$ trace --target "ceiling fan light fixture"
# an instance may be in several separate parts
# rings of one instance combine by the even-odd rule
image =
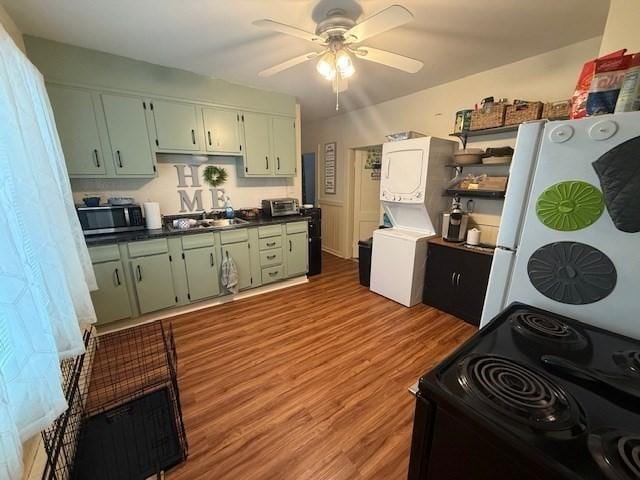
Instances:
[[[326,52],[320,59],[317,64],[316,69],[321,76],[330,81],[334,79],[336,75],[336,62],[334,54],[331,52]]]
[[[349,78],[355,73],[355,69],[351,57],[347,51],[341,48],[336,54],[335,60],[336,64],[336,68],[340,74],[341,78]]]

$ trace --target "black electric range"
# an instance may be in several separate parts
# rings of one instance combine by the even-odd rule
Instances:
[[[497,479],[540,480],[544,479],[617,480],[640,479],[640,341],[587,325],[571,319],[521,304],[513,304],[418,382],[409,474],[409,480]]]

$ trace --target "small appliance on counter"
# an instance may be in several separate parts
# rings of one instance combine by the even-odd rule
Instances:
[[[462,210],[459,200],[456,198],[450,211],[443,214],[442,235],[443,239],[450,242],[465,242],[468,222],[468,214]]]
[[[415,413],[408,480],[493,479],[544,480],[630,480],[640,478],[640,414],[637,407],[640,399],[640,342],[636,340],[525,304],[513,303],[419,381],[415,393]]]
[[[297,199],[293,198],[278,198],[274,199],[268,199],[262,200],[262,209],[265,214],[272,217],[292,215],[296,215],[300,213],[299,203]]]
[[[92,207],[77,205],[76,210],[85,236],[89,235],[124,232],[141,230],[145,229],[145,221],[142,214],[142,206],[135,204],[121,206],[107,205],[100,205]]]
[[[309,276],[316,275],[321,273],[322,255],[321,228],[321,208],[307,207],[306,206],[300,209],[300,214],[310,216],[311,218],[308,223],[308,270],[307,275]]]

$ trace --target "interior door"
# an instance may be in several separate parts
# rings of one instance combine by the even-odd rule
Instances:
[[[233,260],[236,266],[238,273],[238,277],[239,289],[249,288],[252,284],[251,263],[249,253],[249,242],[241,242],[237,243],[224,245],[222,249],[223,261],[228,254]]]
[[[157,144],[158,148],[162,150],[172,150],[195,151],[200,150],[199,141],[197,115],[195,105],[185,103],[160,100],[152,100],[149,105],[152,107],[155,124]]]
[[[98,130],[96,113],[91,92],[79,89],[47,85],[48,92],[55,118],[57,130],[60,138],[69,176],[102,176],[106,174],[105,159],[101,146]]]
[[[113,158],[116,174],[121,175],[154,175],[153,157],[149,141],[146,118],[142,98],[102,94],[102,99],[110,142],[112,147]]]
[[[379,170],[367,168],[367,151],[358,151],[355,156],[354,195],[354,224],[353,247],[353,258],[359,258],[358,240],[365,240],[371,237],[380,224],[380,202],[379,198],[380,190],[380,183]]]
[[[137,258],[131,263],[135,286],[137,294],[138,302],[141,313],[146,313],[166,308],[176,304],[170,260],[168,254],[159,254],[145,257]]]
[[[294,119],[282,117],[272,117],[272,124],[273,152],[275,165],[275,174],[282,176],[293,176],[296,172],[296,146],[295,123]]]
[[[273,162],[270,157],[271,153],[270,132],[270,116],[256,113],[244,113],[242,116],[243,120],[245,152],[245,174],[250,175],[269,176],[273,170]]]
[[[215,248],[200,248],[198,249],[188,250],[184,252],[184,258],[185,262],[190,300],[195,301],[210,297],[217,296],[220,292],[219,286],[218,271],[216,263],[215,252]]]
[[[239,130],[239,117],[238,113],[234,111],[208,107],[203,107],[202,110],[205,129],[205,139],[206,151],[214,153],[221,153],[238,155],[242,153]]]
[[[98,290],[91,292],[91,297],[97,317],[99,323],[102,324],[121,319],[127,318],[131,316],[131,309],[127,290],[125,282],[125,277],[121,261],[112,261],[103,263],[94,264],[93,267],[98,287]]]

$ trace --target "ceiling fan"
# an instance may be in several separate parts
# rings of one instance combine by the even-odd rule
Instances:
[[[332,82],[333,90],[336,94],[336,110],[339,109],[339,93],[348,89],[348,80],[355,72],[353,57],[381,64],[410,73],[416,73],[423,67],[423,63],[415,59],[387,51],[365,46],[359,44],[368,38],[408,23],[414,18],[411,12],[401,5],[393,5],[358,23],[347,15],[343,9],[331,9],[324,20],[318,23],[314,33],[269,19],[263,19],[252,22],[257,26],[303,39],[323,47],[320,51],[307,53],[293,58],[259,72],[259,76],[268,77],[305,62],[319,57],[316,69],[321,76]]]

